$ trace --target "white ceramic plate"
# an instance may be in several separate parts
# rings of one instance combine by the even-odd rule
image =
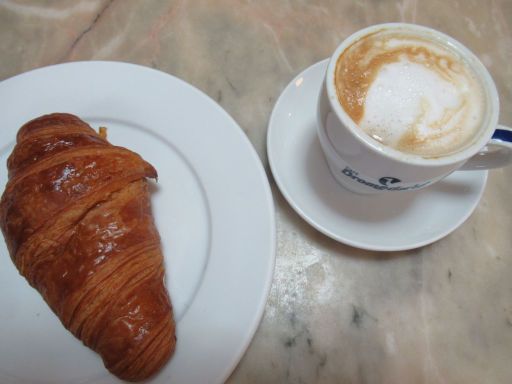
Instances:
[[[109,141],[136,151],[156,167],[159,177],[152,198],[154,215],[161,237],[167,272],[167,284],[174,306],[177,323],[177,350],[170,363],[150,382],[159,383],[221,383],[228,377],[245,351],[261,319],[272,278],[275,254],[275,228],[273,203],[267,178],[256,152],[240,128],[230,116],[207,96],[181,80],[156,70],[130,64],[109,62],[78,62],[43,68],[0,82],[0,186],[3,190],[7,177],[5,162],[13,146],[17,129],[25,122],[44,113],[67,112],[78,115],[94,127],[107,126]],[[2,238],[0,247],[0,382],[12,384],[29,383],[113,383],[119,381],[105,370],[99,357],[83,345],[66,330],[40,297],[17,272],[10,259]]]
[[[433,242],[449,234],[463,223],[470,215],[478,204],[484,189],[488,171],[476,171],[456,172],[433,186],[420,191],[369,196],[354,194],[339,185],[329,171],[316,135],[316,110],[318,97],[328,61],[324,60],[310,67],[293,79],[281,95],[274,108],[269,124],[267,146],[270,165],[276,182],[286,199],[296,212],[314,227],[331,238],[352,246],[368,250],[393,251],[416,248]]]

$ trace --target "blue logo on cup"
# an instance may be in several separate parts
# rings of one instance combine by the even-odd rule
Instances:
[[[388,185],[397,183],[401,182],[401,180],[393,177],[383,177],[378,180],[380,184],[385,185],[383,186],[388,186]]]
[[[423,183],[418,183],[411,185],[394,186],[394,184],[400,183],[402,181],[394,177],[382,177],[378,179],[379,184],[366,180],[360,176],[358,172],[354,170],[349,167],[345,167],[342,171],[342,174],[357,182],[377,190],[400,191],[415,190],[423,187],[431,183],[431,180]]]

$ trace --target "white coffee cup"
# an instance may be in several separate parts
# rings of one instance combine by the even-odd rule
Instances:
[[[334,177],[341,185],[354,192],[366,194],[415,190],[424,188],[442,179],[456,170],[477,170],[501,167],[512,163],[512,129],[498,125],[499,102],[496,86],[487,70],[474,54],[456,40],[436,30],[412,24],[400,23],[389,23],[372,26],[359,31],[350,36],[339,45],[330,59],[319,98],[317,118],[317,133],[329,167]],[[403,29],[424,35],[448,46],[460,56],[472,69],[481,82],[488,109],[481,128],[472,143],[457,152],[435,158],[427,158],[416,154],[406,153],[385,145],[371,137],[354,122],[343,108],[338,99],[335,84],[335,72],[337,60],[346,49],[361,38],[385,29]]]

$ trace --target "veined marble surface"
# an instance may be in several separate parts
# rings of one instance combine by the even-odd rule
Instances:
[[[448,33],[471,48],[489,69],[496,82],[501,97],[501,123],[512,124],[512,0],[444,0],[420,1],[414,0],[262,1],[222,0],[141,1],[137,0],[28,1],[0,0],[0,80],[34,68],[67,61],[101,59],[127,61],[157,68],[181,78],[207,93],[232,115],[250,138],[267,170],[272,184],[277,212],[278,247],[274,282],[262,322],[249,348],[227,383],[351,383],[355,384],[400,383],[512,383],[512,167],[491,172],[483,199],[470,219],[452,234],[432,245],[410,252],[384,253],[362,251],[337,243],[314,230],[294,213],[275,186],[269,171],[265,145],[267,125],[273,105],[286,84],[300,71],[329,55],[343,38],[360,28],[380,22],[403,21],[426,25]]]

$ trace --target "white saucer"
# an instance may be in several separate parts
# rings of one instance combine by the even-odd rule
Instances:
[[[317,230],[338,241],[356,247],[369,250],[392,251],[411,249],[429,244],[444,237],[460,226],[471,214],[481,198],[487,179],[487,171],[476,171],[456,172],[429,188],[419,191],[368,196],[355,194],[345,189],[336,182],[329,171],[316,135],[316,109],[318,95],[328,61],[324,60],[308,68],[291,81],[278,99],[271,116],[267,137],[268,156],[272,172],[278,186],[286,199],[296,212]]]

